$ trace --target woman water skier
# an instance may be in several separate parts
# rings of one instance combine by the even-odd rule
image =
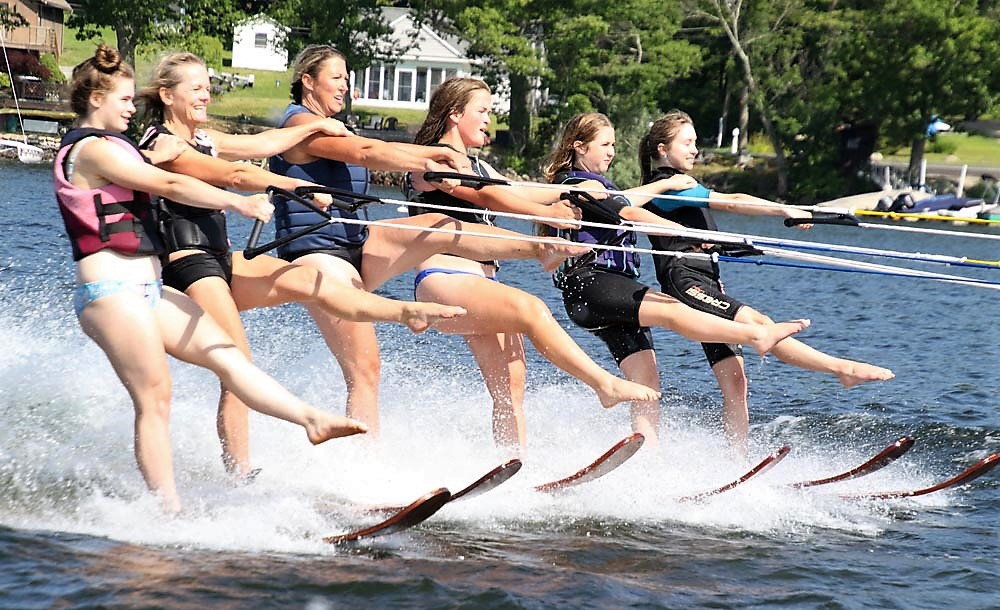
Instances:
[[[797,320],[783,323],[747,324],[714,317],[687,306],[675,298],[653,290],[638,281],[638,253],[600,249],[593,261],[568,274],[569,265],[555,276],[568,314],[575,323],[592,332],[608,345],[612,355],[627,378],[658,390],[660,384],[650,326],[669,328],[690,339],[750,344],[759,354],[767,353],[781,340],[808,327],[808,320]],[[602,113],[587,113],[574,116],[567,124],[544,169],[545,176],[552,182],[612,190],[618,190],[604,175],[614,157],[614,127]],[[614,195],[602,200],[602,212],[584,207],[582,219],[587,222],[631,221],[648,222],[660,219],[637,205],[646,199],[639,195]],[[655,440],[660,417],[658,402],[633,402],[632,411],[633,429]],[[613,240],[627,246],[636,244],[635,232],[585,227],[575,231],[574,241],[590,243],[609,243]],[[685,188],[694,184],[692,179],[682,176],[646,186],[645,190]]]
[[[315,268],[287,262],[271,256],[259,256],[247,261],[240,252],[231,253],[223,211],[189,206],[165,198],[163,226],[168,258],[162,270],[164,284],[187,294],[216,320],[249,358],[249,348],[239,311],[293,302],[308,303],[332,316],[353,321],[396,321],[406,324],[413,332],[422,332],[439,319],[462,314],[460,308],[430,307],[423,304],[386,299],[345,284],[328,280]],[[336,137],[348,134],[337,120],[330,119],[249,135],[232,135],[204,128],[211,99],[209,76],[204,62],[192,53],[174,53],[163,58],[155,67],[149,84],[138,93],[148,127],[139,148],[155,148],[164,136],[177,136],[186,144],[179,155],[157,164],[168,171],[189,175],[219,187],[229,187],[244,192],[260,192],[272,185],[289,190],[302,186],[316,186],[310,182],[274,174],[251,164],[231,161],[266,157],[284,150],[317,132]],[[239,476],[250,473],[248,417],[247,407],[222,385],[217,423],[226,469]]]
[[[135,111],[133,71],[114,50],[101,43],[94,55],[74,68],[71,89],[71,107],[80,116],[76,127],[64,136],[54,167],[56,195],[77,266],[77,284],[73,303],[82,330],[102,348],[131,397],[135,412],[135,455],[144,480],[168,511],[179,511],[180,503],[175,484],[169,435],[170,381],[167,354],[211,370],[253,409],[303,426],[312,444],[365,431],[364,423],[327,413],[301,401],[249,362],[232,339],[199,306],[177,290],[162,287],[159,258],[163,248],[148,192],[190,204],[234,210],[249,217],[267,220],[273,211],[265,196],[240,196],[211,186],[190,177],[169,173],[146,163],[135,144],[122,135]]]
[[[706,260],[656,255],[654,259],[656,275],[663,291],[694,308],[728,319],[751,324],[769,324],[770,318],[726,294],[720,280],[718,265]],[[717,193],[695,182],[687,186],[658,191],[673,198],[651,198],[644,206],[670,222],[694,229],[718,230],[709,210],[714,209],[741,214],[782,216],[792,218],[809,218],[812,214],[791,206],[784,206],[743,193]],[[686,113],[674,110],[654,122],[640,143],[639,158],[644,183],[648,185],[660,183],[664,180],[684,176],[692,169],[698,153],[696,132],[691,119]],[[707,359],[717,379],[723,396],[725,429],[729,437],[736,443],[745,443],[748,427],[747,383],[740,346],[706,342],[703,347]],[[781,361],[806,369],[836,375],[844,387],[852,387],[863,382],[888,380],[894,376],[890,370],[869,364],[831,356],[810,347],[797,339],[790,338],[777,344],[771,352]],[[702,245],[683,239],[651,234],[649,238],[654,250],[702,253]]]
[[[628,400],[657,400],[658,391],[623,380],[602,369],[579,347],[552,316],[551,312],[542,300],[519,289],[500,283],[497,278],[498,264],[494,261],[481,261],[448,254],[438,254],[420,263],[414,285],[415,296],[420,300],[463,307],[469,314],[463,318],[442,322],[437,328],[442,332],[462,335],[475,357],[493,401],[493,433],[496,444],[526,449],[526,432],[523,406],[526,366],[523,335],[527,335],[540,354],[593,389],[605,406]],[[473,173],[485,177],[500,177],[499,173],[484,161],[470,154],[470,150],[486,145],[492,100],[489,87],[480,79],[457,77],[444,81],[432,95],[427,116],[414,138],[415,144],[446,147],[468,156]],[[545,205],[506,194],[509,187],[487,187],[482,191],[473,188],[442,185],[441,189],[414,195],[414,201],[471,209],[467,212],[446,212],[465,223],[491,224],[481,206],[559,218],[562,222],[553,221],[555,228],[572,228],[580,212],[563,201]],[[421,214],[427,211],[411,205],[410,214]],[[549,193],[535,189],[544,197],[557,198]]]
[[[462,231],[469,225],[437,213],[387,221],[395,227],[331,223],[278,249],[281,258],[320,269],[327,278],[372,291],[394,276],[412,269],[430,256],[446,252],[474,260],[538,258],[545,269],[552,269],[567,256],[580,255],[582,248],[416,230],[440,228]],[[271,171],[332,187],[364,193],[368,187],[368,169],[422,172],[454,169],[469,172],[468,157],[447,148],[387,142],[357,136],[339,137],[315,136],[270,159]],[[372,324],[348,322],[307,306],[343,371],[348,390],[347,413],[367,423],[373,432],[378,430],[378,389],[380,366],[378,345]],[[315,45],[305,48],[295,60],[291,89],[294,102],[289,105],[278,127],[296,126],[333,116],[342,110],[350,79],[343,54],[328,45]],[[324,220],[322,216],[293,201],[280,201],[276,207],[277,235],[285,235]],[[476,225],[475,232],[507,237],[524,237],[503,229]],[[332,209],[334,216],[355,221],[360,215]],[[422,189],[434,188],[422,182],[418,173],[417,182]]]

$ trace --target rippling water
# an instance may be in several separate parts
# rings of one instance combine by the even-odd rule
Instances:
[[[530,485],[561,477],[586,464],[629,432],[626,409],[602,410],[591,393],[532,353],[527,403],[530,444],[522,472],[493,493],[448,507],[415,530],[352,547],[329,547],[319,539],[366,523],[350,506],[359,502],[399,502],[440,486],[460,488],[505,458],[491,444],[488,395],[461,340],[433,333],[414,337],[398,326],[379,326],[383,349],[383,441],[374,448],[355,438],[312,448],[292,425],[253,415],[253,459],[263,472],[253,484],[234,488],[223,474],[214,430],[215,380],[204,371],[174,362],[172,431],[179,488],[187,507],[180,517],[164,521],[147,495],[133,459],[131,404],[100,350],[82,335],[69,306],[74,272],[46,169],[0,162],[0,202],[8,222],[0,246],[0,577],[1,608],[625,608],[1000,608],[1000,545],[995,524],[1000,498],[995,472],[962,489],[906,500],[857,502],[837,498],[836,491],[907,489],[931,484],[1000,449],[1000,340],[996,291],[920,280],[744,265],[723,268],[729,291],[778,319],[810,316],[814,325],[800,337],[821,350],[889,366],[898,378],[845,391],[833,377],[802,371],[772,360],[750,359],[753,458],[787,443],[795,449],[778,467],[746,486],[705,503],[678,503],[676,497],[726,483],[742,472],[720,440],[718,391],[698,346],[665,332],[656,333],[663,378],[664,443],[645,447],[615,474],[556,498],[533,493]],[[257,362],[309,401],[340,411],[346,390],[339,369],[300,307],[250,312],[245,318]],[[803,235],[769,219],[721,218],[726,230],[996,260],[995,241],[820,226]],[[894,465],[868,477],[826,489],[798,491],[782,484],[850,468],[905,433],[917,436],[917,446]],[[546,299],[559,320],[570,326],[547,278],[530,263],[509,263],[503,278]],[[614,366],[602,345],[574,327],[570,332],[603,366]],[[411,298],[412,274],[388,284],[385,295]],[[249,223],[233,218],[234,243],[244,243]],[[992,270],[967,274],[996,279]]]

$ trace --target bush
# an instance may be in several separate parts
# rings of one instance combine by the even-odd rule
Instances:
[[[929,153],[936,153],[945,155],[949,155],[955,153],[958,147],[957,143],[945,137],[938,136],[928,142],[926,150]]]
[[[9,90],[11,86],[11,82],[10,77],[6,73],[0,72],[0,92],[5,92]]]
[[[31,54],[20,50],[7,50],[10,69],[10,73],[16,75],[35,76],[47,81],[52,77],[50,70],[41,64],[38,58]]]
[[[49,82],[60,84],[66,83],[66,77],[60,69],[57,60],[53,54],[46,53],[41,56],[40,63],[45,69],[49,70],[50,74]]]

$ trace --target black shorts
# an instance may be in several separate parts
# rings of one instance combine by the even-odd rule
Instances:
[[[306,255],[317,253],[327,254],[345,261],[355,268],[360,276],[362,272],[363,250],[363,244],[341,247],[339,248],[327,248],[310,250],[296,251],[280,257],[289,262],[293,262],[297,259]]]
[[[677,299],[689,307],[727,319],[734,320],[743,303],[724,294],[715,265],[706,261],[676,261],[662,269],[658,277],[664,293]],[[711,366],[726,358],[743,355],[739,344],[703,343],[702,347]]]
[[[582,270],[571,276],[563,278],[560,287],[563,293],[564,306],[571,320],[604,341],[618,364],[634,353],[653,348],[653,341],[650,329],[639,324],[639,308],[649,287],[626,275],[591,268]]]
[[[223,254],[206,252],[197,252],[169,262],[162,267],[162,278],[164,285],[169,286],[184,293],[193,284],[199,280],[208,277],[219,277],[225,280],[228,286],[232,283],[232,255],[230,251]]]

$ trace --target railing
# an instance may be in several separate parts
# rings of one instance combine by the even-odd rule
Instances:
[[[6,46],[16,48],[25,48],[50,52],[58,56],[59,54],[58,36],[55,28],[46,26],[29,26],[9,29],[4,29],[3,33]]]

